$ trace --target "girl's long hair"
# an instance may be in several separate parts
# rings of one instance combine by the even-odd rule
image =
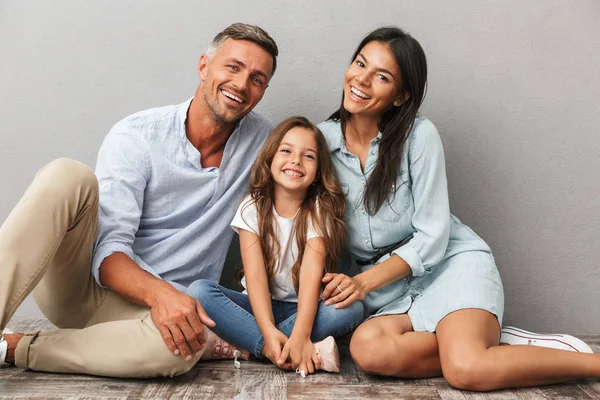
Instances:
[[[245,207],[255,204],[257,211],[260,243],[263,255],[271,293],[273,291],[272,283],[279,267],[280,244],[277,238],[274,210],[275,183],[271,174],[271,164],[283,138],[290,129],[297,127],[306,129],[314,134],[317,144],[317,153],[318,169],[314,183],[308,187],[306,196],[296,217],[294,231],[299,253],[292,268],[293,283],[297,293],[299,289],[299,277],[303,256],[307,243],[307,228],[310,220],[316,232],[325,240],[325,268],[326,272],[333,272],[337,261],[344,250],[346,241],[344,221],[345,207],[345,196],[337,179],[326,141],[321,131],[305,117],[295,116],[282,121],[270,134],[252,167],[249,192],[251,199]]]
[[[384,202],[389,199],[390,193],[395,193],[395,183],[406,141],[413,128],[416,115],[422,103],[426,93],[427,71],[426,56],[421,46],[413,37],[396,27],[382,27],[370,33],[362,40],[354,54],[351,63],[355,60],[360,51],[369,43],[374,41],[386,44],[394,56],[401,76],[401,94],[407,96],[406,100],[399,106],[393,106],[383,113],[378,123],[378,128],[382,135],[379,148],[379,155],[374,169],[367,182],[363,197],[363,201],[365,208],[370,215],[375,215]],[[346,125],[351,115],[343,106],[344,98],[343,94],[340,108],[328,118],[341,122],[342,132],[346,132]]]

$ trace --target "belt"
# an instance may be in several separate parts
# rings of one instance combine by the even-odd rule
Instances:
[[[401,241],[381,249],[379,251],[375,256],[370,259],[365,260],[361,259],[356,259],[356,264],[359,266],[363,266],[375,264],[381,258],[385,255],[390,253],[395,250],[403,246],[409,242],[413,237],[412,233],[410,236],[406,238]]]

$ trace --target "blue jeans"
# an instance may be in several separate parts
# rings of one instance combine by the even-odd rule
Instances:
[[[207,280],[196,280],[189,287],[186,293],[199,301],[208,315],[217,325],[210,329],[221,338],[234,345],[250,352],[260,358],[264,343],[264,339],[253,314],[248,295],[222,287],[214,282]],[[327,306],[320,300],[311,333],[311,342],[318,342],[329,336],[339,337],[351,332],[362,322],[364,309],[362,302],[356,301],[349,306],[341,309],[335,309],[333,305]],[[297,317],[297,303],[274,300],[271,300],[273,314],[276,327],[289,338]]]

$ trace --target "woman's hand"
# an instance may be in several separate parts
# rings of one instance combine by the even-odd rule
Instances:
[[[287,361],[287,355],[284,359],[282,356],[282,350],[284,346],[288,340],[288,337],[280,331],[275,328],[270,334],[264,337],[264,346],[262,351],[263,355],[273,362],[277,366],[282,369],[287,370],[291,369],[291,364]]]
[[[299,371],[303,371],[307,374],[312,374],[316,370],[320,369],[321,365],[314,345],[311,341],[309,337],[303,337],[295,336],[292,334],[290,338],[286,343],[282,352],[282,358],[285,359],[289,358],[291,361],[291,367]]]
[[[322,299],[327,301],[324,303],[327,305],[336,304],[334,308],[343,308],[348,306],[357,300],[363,300],[366,295],[365,290],[359,279],[355,277],[350,277],[344,274],[328,273],[322,278],[322,282],[327,283],[327,284],[322,294]]]

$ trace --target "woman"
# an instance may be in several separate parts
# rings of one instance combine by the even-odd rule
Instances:
[[[329,303],[343,308],[357,300],[362,300],[370,318],[357,328],[350,343],[351,355],[360,368],[370,373],[408,378],[423,378],[443,375],[453,387],[472,390],[483,390],[547,384],[583,377],[600,377],[600,356],[534,346],[499,346],[504,301],[502,284],[490,250],[486,243],[450,213],[443,150],[437,130],[429,120],[417,113],[425,94],[427,71],[425,54],[416,40],[398,28],[380,28],[371,33],[361,42],[345,75],[342,105],[320,128],[326,136],[334,163],[347,198],[346,218],[351,265],[346,274],[327,274],[322,280],[327,283],[322,296]],[[579,345],[581,351],[591,351],[585,344],[572,337],[564,337]]]

